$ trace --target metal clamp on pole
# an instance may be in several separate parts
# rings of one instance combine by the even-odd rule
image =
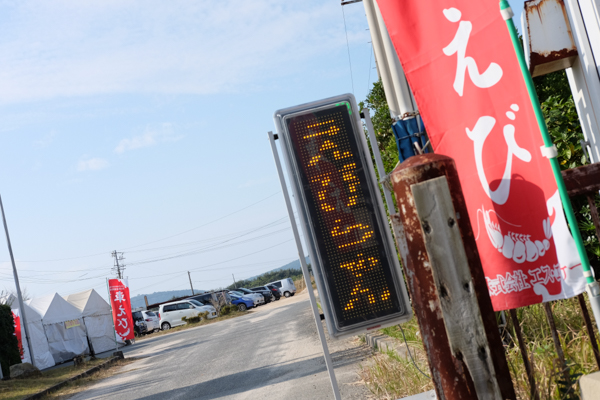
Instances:
[[[557,146],[553,145],[549,147],[543,146],[540,147],[540,148],[542,156],[543,156],[549,159],[555,158],[558,156],[558,152],[556,147]]]

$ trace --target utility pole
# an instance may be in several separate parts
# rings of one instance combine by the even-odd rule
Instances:
[[[123,272],[125,268],[125,264],[121,263],[120,265],[119,262],[120,261],[124,260],[123,252],[117,252],[116,250],[111,253],[115,260],[115,264],[112,270],[116,273],[118,278],[122,280],[122,272]]]
[[[235,280],[234,274],[232,272],[232,275],[234,283],[234,288],[237,288],[237,284]]]
[[[195,295],[193,287],[191,278],[190,271],[188,271],[188,275],[190,283],[191,291],[192,291],[192,295]]]
[[[31,364],[35,366],[34,354],[32,350],[32,344],[30,339],[26,313],[24,307],[24,305],[21,291],[16,267],[13,254],[6,220],[2,202],[1,197],[0,198],[0,209],[2,213],[2,218],[6,236],[7,243],[12,265],[15,284],[19,304],[20,312],[20,316],[25,334],[31,360]]]

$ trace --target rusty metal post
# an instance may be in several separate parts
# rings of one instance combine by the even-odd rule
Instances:
[[[572,380],[570,376],[570,371],[566,363],[563,350],[557,330],[550,303],[548,302],[542,304],[545,311],[550,328],[553,340],[557,354],[558,358],[560,364],[561,372],[566,383],[572,388]]]
[[[391,175],[391,179],[404,227],[407,250],[407,259],[403,264],[428,359],[430,369],[438,398],[451,400],[478,398],[476,387],[480,388],[481,371],[469,371],[468,365],[483,361],[490,367],[487,372],[493,382],[487,382],[488,386],[495,386],[501,399],[516,399],[504,351],[473,234],[454,161],[450,157],[434,154],[413,156],[396,168]],[[458,228],[464,249],[464,257],[471,280],[464,282],[459,293],[441,284],[434,274],[424,232],[431,231],[430,227],[424,231],[413,195],[413,188],[424,182],[445,176],[455,217],[447,220],[448,228]],[[444,320],[445,304],[452,303],[452,298],[461,299],[474,296],[480,315],[479,319],[482,334],[488,345],[473,349],[480,360],[474,360],[469,356],[464,356],[464,349],[458,349],[450,343],[451,335],[455,341],[455,332],[447,327],[453,322]]]
[[[520,326],[520,322],[518,319],[517,314],[515,309],[510,309],[509,312],[514,326],[517,339],[527,375],[530,387],[530,398],[535,400],[539,400],[539,395],[536,384],[533,369],[533,362],[531,363],[529,362],[528,353],[525,343],[523,339],[522,332]],[[532,362],[533,360],[533,353],[532,356]]]
[[[600,353],[597,342],[592,322],[591,321],[588,309],[587,308],[583,294],[579,294],[578,297],[579,304],[583,315],[590,342],[593,349],[594,356],[598,367],[600,370]]]

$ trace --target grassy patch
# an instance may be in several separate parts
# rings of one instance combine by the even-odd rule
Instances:
[[[38,378],[24,379],[13,379],[5,381],[0,381],[0,400],[14,400],[21,399],[27,396],[32,395],[88,370],[96,366],[109,360],[105,359],[97,359],[88,361],[83,365],[78,367],[70,366],[54,369],[42,372],[42,377]],[[115,370],[115,366],[123,365],[130,360],[120,360],[108,368],[100,371],[88,377],[83,378],[72,383],[63,389],[65,390],[71,387],[77,387],[86,382],[91,382],[113,374]],[[47,397],[54,398],[55,394]]]
[[[245,311],[232,310],[229,314],[220,316],[212,319],[204,319],[198,322],[188,322],[187,324],[175,327],[165,331],[161,330],[157,332],[137,338],[136,341],[140,341],[145,339],[172,333],[200,326],[216,323],[225,320],[238,317],[246,314],[249,312]]]
[[[578,399],[580,394],[576,379],[582,374],[588,374],[598,369],[584,324],[577,298],[551,302],[558,332],[574,386],[567,386],[560,368],[550,330],[542,304],[522,308],[517,310],[530,360],[533,354],[533,366],[540,399]],[[377,399],[395,399],[424,392],[433,388],[432,384],[414,366],[409,358],[399,357],[394,353],[377,355],[370,364],[362,367],[360,375]],[[529,399],[529,385],[523,362],[512,323],[507,315],[509,322],[504,335],[508,345],[504,348],[517,398],[522,399]],[[402,325],[410,349],[420,369],[430,375],[416,317]],[[398,325],[380,330],[380,332],[404,342]]]
[[[100,380],[110,377],[119,373],[119,369],[124,366],[136,361],[135,358],[128,358],[126,359],[122,359],[117,361],[107,368],[104,368],[94,374],[70,383],[56,392],[53,393],[45,397],[45,399],[61,400],[65,400],[76,394],[85,390],[90,386]]]
[[[409,357],[400,356],[392,351],[375,355],[370,365],[361,366],[360,374],[367,386],[377,399],[396,399],[424,392],[433,389],[433,382],[421,374]],[[402,325],[410,351],[421,371],[430,374],[423,345],[419,333],[419,327],[415,316],[409,321]],[[403,342],[401,331],[397,325],[380,330],[380,332]]]
[[[542,305],[535,305],[517,310],[529,356],[534,358],[534,373],[540,396],[545,399],[566,399],[579,398],[579,389],[577,384],[569,391],[562,382],[563,375],[559,368],[556,353],[544,310]],[[565,300],[552,302],[552,308],[557,329],[573,382],[576,382],[580,374],[587,374],[598,370],[589,339],[587,335],[577,297]],[[515,344],[507,347],[507,358],[517,395],[521,398],[529,398],[529,387],[519,347]],[[516,338],[513,326],[510,322],[507,328],[508,336]],[[586,296],[586,302],[589,310],[592,310]]]

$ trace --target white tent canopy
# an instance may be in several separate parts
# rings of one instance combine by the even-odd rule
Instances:
[[[55,294],[39,298],[32,299],[27,302],[29,306],[40,314],[50,349],[50,351],[56,363],[65,362],[79,355],[90,353],[83,324],[82,313],[79,309],[69,303],[55,292]]]
[[[92,346],[94,353],[98,354],[104,352],[115,349],[115,337],[111,309],[108,303],[93,289],[69,295],[65,298],[69,303],[75,306],[81,312],[89,340]]]
[[[23,327],[21,329],[22,342],[24,353],[23,362],[30,362],[40,370],[54,366],[55,362],[53,357],[50,351],[48,341],[44,331],[41,314],[27,305],[28,304],[24,304],[25,314],[27,321],[28,330],[33,352],[34,352],[34,362],[32,363],[28,345]],[[14,302],[12,308],[15,313],[19,315],[22,315],[19,308],[18,302]],[[23,320],[21,317],[21,324]]]

